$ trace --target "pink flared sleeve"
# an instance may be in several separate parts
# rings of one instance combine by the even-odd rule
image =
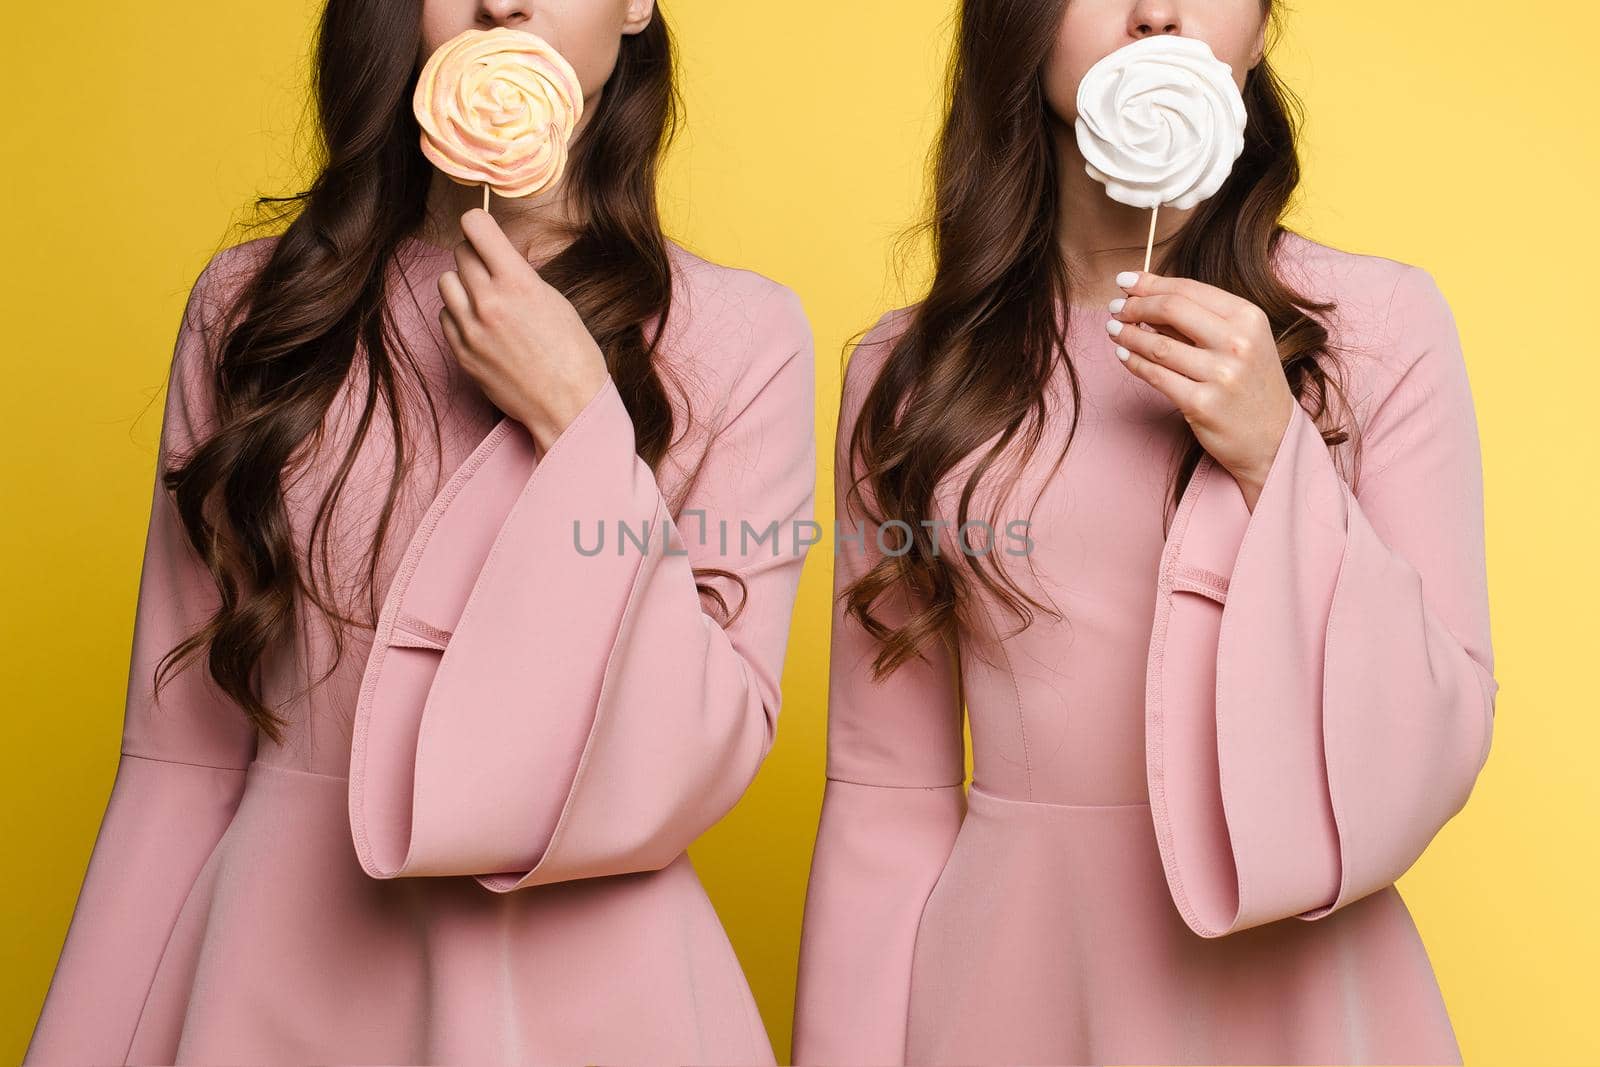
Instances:
[[[65,941],[24,1061],[30,1063],[124,1062],[164,949],[190,889],[231,820],[242,794],[245,770],[255,753],[256,729],[249,719],[211,684],[202,656],[171,676],[155,702],[151,675],[160,657],[209,617],[218,598],[206,568],[188,542],[160,477],[174,457],[198,441],[211,410],[206,354],[240,253],[230,248],[211,260],[191,290],[175,344],[164,413],[154,491],[138,590],[119,763]]]
[[[826,778],[804,909],[792,1042],[793,1063],[899,1064],[903,1062],[914,944],[923,908],[950,854],[965,813],[962,705],[953,657],[942,643],[934,642],[879,683],[869,670],[878,646],[857,621],[845,614],[840,593],[882,555],[876,528],[846,506],[849,437],[865,393],[886,350],[886,316],[862,339],[846,369],[835,453],[836,544],[827,730]],[[892,627],[904,622],[916,605],[903,588],[875,604],[874,614]]]
[[[446,487],[412,546],[384,613],[357,714],[349,797],[353,837],[364,869],[374,877],[469,875],[493,891],[662,868],[734,806],[774,743],[788,631],[806,549],[819,538],[813,515],[815,468],[813,351],[809,324],[794,292],[770,283],[741,323],[746,343],[732,338],[733,384],[704,463],[675,519],[648,464],[636,454],[635,427],[611,377],[529,471],[531,440],[520,425],[505,418]],[[730,623],[696,586],[695,567],[727,570],[743,578],[745,590],[720,575],[705,578],[737,613]]]
[[[1428,272],[1408,266],[1395,286],[1387,332],[1399,355],[1396,377],[1361,425],[1361,462],[1353,493],[1305,409],[1297,403],[1256,505],[1249,510],[1237,482],[1207,455],[1185,493],[1163,552],[1147,679],[1147,768],[1154,821],[1171,895],[1188,926],[1211,938],[1283,918],[1318,919],[1395,881],[1466,801],[1489,750],[1496,693],[1486,588],[1482,474],[1474,407],[1455,323],[1445,300]]]

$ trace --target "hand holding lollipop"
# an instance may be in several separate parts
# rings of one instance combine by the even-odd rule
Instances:
[[[1153,209],[1143,273],[1125,272],[1116,279],[1131,295],[1112,302],[1108,331],[1118,340],[1117,354],[1131,371],[1173,400],[1208,453],[1232,474],[1252,510],[1297,403],[1288,385],[1268,316],[1252,302],[1197,280],[1149,274],[1156,219],[1162,203],[1188,209],[1219,191],[1243,149],[1247,112],[1229,67],[1200,39],[1166,35],[1141,39],[1108,54],[1088,70],[1079,86],[1075,132],[1089,174],[1106,185],[1107,194],[1118,202]]]
[[[548,189],[558,181],[566,163],[568,143],[584,108],[580,83],[570,64],[544,39],[527,31],[498,27],[489,31],[468,30],[440,46],[424,65],[414,97],[414,111],[422,129],[421,150],[438,168],[459,183],[484,185],[483,214],[472,208],[460,218],[465,242],[456,249],[459,270],[445,271],[437,280],[443,302],[439,314],[444,335],[458,362],[496,407],[523,425],[544,451],[605,384],[610,373],[602,351],[568,298],[544,279],[488,213],[491,188],[505,197],[523,197]]]

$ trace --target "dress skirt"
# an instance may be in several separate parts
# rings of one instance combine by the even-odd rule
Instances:
[[[1314,923],[1279,922],[1212,939],[1194,934],[1171,904],[1148,804],[1076,806],[1014,800],[971,786],[967,793],[968,810],[947,865],[926,903],[913,958],[906,1061],[915,1064],[1375,1062],[1446,1063],[1460,1060],[1446,1010],[1420,937],[1398,892],[1392,885]]]

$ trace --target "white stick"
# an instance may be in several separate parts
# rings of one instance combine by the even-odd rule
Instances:
[[[484,193],[483,208],[484,212],[489,212],[490,208],[490,195],[491,191],[488,183],[484,183],[483,188]]]
[[[1149,233],[1147,240],[1147,246],[1144,263],[1144,270],[1147,274],[1150,269],[1151,257],[1153,246],[1153,241],[1156,228],[1156,222],[1159,211],[1159,204],[1152,211],[1152,216]]]

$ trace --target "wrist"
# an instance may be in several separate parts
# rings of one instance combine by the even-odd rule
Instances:
[[[1274,444],[1270,453],[1253,466],[1230,470],[1244,496],[1247,506],[1252,512],[1263,489],[1269,473],[1276,460],[1293,419],[1293,407],[1298,405],[1298,400],[1290,395],[1291,408],[1273,435]]]
[[[541,453],[547,452],[577,417],[594,399],[609,378],[609,373],[603,371],[597,378],[584,385],[562,390],[555,394],[543,393],[536,399],[530,398],[513,417],[523,424],[533,438]]]
[[[1265,479],[1257,476],[1232,472],[1244,498],[1248,510],[1252,512],[1261,495]]]

